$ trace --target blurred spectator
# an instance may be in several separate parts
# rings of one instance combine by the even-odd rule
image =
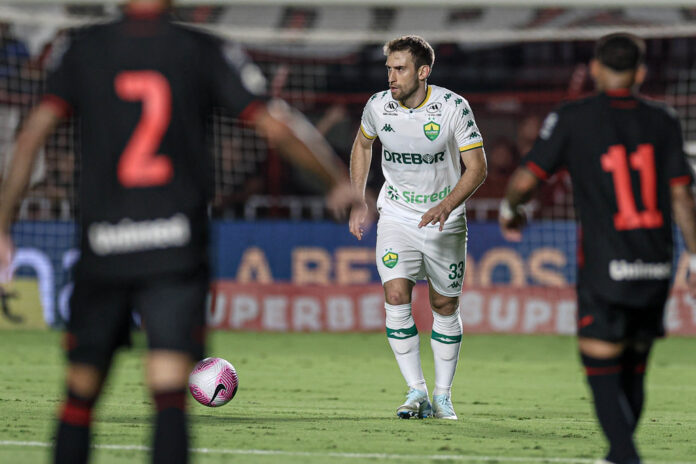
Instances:
[[[499,199],[503,197],[507,179],[517,166],[519,157],[515,146],[513,142],[506,138],[499,138],[492,143],[486,151],[488,166],[488,175],[486,180],[482,186],[477,190],[475,196],[481,198],[495,198]]]
[[[520,156],[524,156],[532,147],[538,135],[543,120],[538,115],[529,115],[522,119],[518,125],[516,145],[516,149]]]
[[[260,194],[265,192],[265,182],[262,175],[259,162],[252,157],[244,156],[243,136],[232,136],[232,134],[225,134],[219,137],[219,153],[215,153],[215,196],[212,202],[212,217],[217,218],[232,217],[237,218],[243,216],[245,204],[251,196]]]
[[[0,79],[17,78],[19,77],[22,64],[29,59],[29,52],[27,46],[16,38],[11,33],[10,26],[6,23],[0,23]]]
[[[488,176],[483,184],[467,202],[467,212],[470,220],[493,220],[497,218],[499,201],[503,198],[508,178],[518,165],[519,156],[513,140],[505,138],[498,138],[486,150],[488,169]]]
[[[326,139],[334,150],[346,163],[349,161],[354,132],[353,124],[349,116],[348,110],[344,104],[337,103],[328,107],[318,120],[312,118],[316,128]],[[291,166],[287,163],[283,162],[287,167],[286,173],[289,171],[290,191],[285,193],[301,195],[321,195],[325,188],[324,186],[317,183],[317,178],[301,168],[297,166]]]

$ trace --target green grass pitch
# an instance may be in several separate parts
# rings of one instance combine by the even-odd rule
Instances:
[[[533,462],[588,463],[604,454],[605,442],[596,424],[572,337],[538,336],[468,335],[464,339],[452,398],[460,420],[456,422],[436,420],[399,420],[394,413],[407,391],[383,334],[271,334],[218,332],[211,334],[209,354],[229,359],[238,369],[241,384],[237,395],[230,404],[214,410],[189,402],[194,463],[303,463],[414,462]],[[63,361],[59,333],[42,331],[0,332],[0,463],[49,463],[49,445],[62,392]],[[658,343],[652,357],[647,382],[647,404],[637,437],[647,463],[696,463],[696,339],[672,338]],[[144,341],[138,334],[135,348],[119,354],[95,417],[93,461],[97,463],[147,463],[150,437],[151,401],[145,389],[141,365]],[[422,333],[421,349],[426,377],[432,385],[433,365],[428,336]]]

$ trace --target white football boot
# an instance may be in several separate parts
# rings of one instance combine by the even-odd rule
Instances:
[[[433,416],[436,418],[452,420],[457,420],[458,418],[453,408],[450,396],[446,394],[440,395],[433,395]]]
[[[397,416],[403,419],[408,419],[412,417],[423,418],[432,417],[432,406],[428,398],[428,394],[424,391],[410,388],[407,395],[406,401],[397,410]]]

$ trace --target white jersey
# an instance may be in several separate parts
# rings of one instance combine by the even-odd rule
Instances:
[[[467,101],[462,97],[444,88],[429,84],[424,102],[416,108],[410,109],[393,99],[389,90],[373,95],[365,106],[361,122],[361,130],[364,136],[370,139],[379,138],[382,144],[382,168],[385,180],[377,202],[380,215],[407,222],[420,221],[423,214],[441,201],[449,194],[461,177],[460,152],[482,147],[483,141]],[[465,220],[465,207],[463,203],[450,214],[447,222]]]

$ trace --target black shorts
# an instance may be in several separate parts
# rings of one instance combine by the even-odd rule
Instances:
[[[188,353],[196,360],[203,358],[205,331],[205,303],[209,287],[209,278],[207,270],[190,274],[180,274],[154,277],[128,282],[110,282],[76,279],[70,303],[71,315],[67,325],[66,344],[69,361],[89,364],[106,371],[116,348],[130,344],[130,333],[133,309],[139,313],[147,336],[149,349],[162,349]]]
[[[577,292],[578,299],[577,332],[578,337],[592,338],[610,342],[637,341],[649,341],[665,336],[664,321],[665,307],[667,292],[661,303],[638,307],[612,303],[586,289],[578,287]]]

